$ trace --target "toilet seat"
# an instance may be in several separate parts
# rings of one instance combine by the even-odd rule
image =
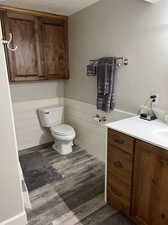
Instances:
[[[65,124],[59,124],[61,125],[57,125],[51,128],[50,127],[51,132],[55,135],[62,136],[73,136],[75,133],[74,129],[69,125]]]

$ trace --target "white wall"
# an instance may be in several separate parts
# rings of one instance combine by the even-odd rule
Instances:
[[[59,97],[55,98],[43,99],[30,101],[14,102],[13,105],[15,123],[18,146],[18,150],[22,150],[50,142],[53,141],[52,137],[49,131],[45,128],[41,127],[37,111],[38,108],[54,105],[63,105],[64,101],[63,98]]]
[[[80,101],[74,100],[67,98],[64,99],[65,109],[65,122],[71,125],[75,128],[77,136],[75,142],[81,146],[81,147],[86,149],[89,153],[94,155],[99,159],[103,161],[105,160],[106,148],[107,132],[107,128],[105,127],[105,123],[98,123],[92,118],[98,113],[102,116],[106,116],[106,117],[108,121],[107,122],[115,121],[121,119],[127,118],[131,116],[134,116],[134,114],[123,111],[117,110],[117,109],[110,114],[102,113],[103,112],[98,112],[95,106],[96,105],[85,103]]]
[[[64,81],[42,81],[40,82],[16,83],[10,84],[10,88],[11,92],[13,106],[16,132],[18,144],[18,149],[21,150],[36,146],[47,143],[52,141],[52,138],[49,132],[41,127],[40,124],[37,112],[37,108],[53,105],[63,104],[64,88]]]
[[[102,0],[97,3],[71,16],[69,20],[69,36],[70,58],[70,80],[66,81],[65,90],[65,97],[74,99],[95,105],[96,99],[96,77],[86,77],[86,67],[90,59],[96,59],[105,56],[126,56],[129,61],[129,65],[120,69],[118,75],[117,102],[117,108],[131,112],[136,113],[139,107],[151,93],[158,93],[160,96],[159,108],[168,110],[168,104],[167,100],[168,92],[168,19],[168,0],[162,0],[155,4],[150,4],[141,0]]]
[[[43,81],[37,82],[39,81],[31,82],[12,83],[10,83],[10,89],[13,103],[18,102],[24,102],[28,101],[48,99],[52,99],[56,97],[63,97],[64,95],[64,81],[58,80],[60,81],[56,81],[52,80],[53,81]]]
[[[17,146],[15,133],[13,116],[11,100],[9,86],[7,76],[6,64],[5,59],[4,50],[2,45],[0,42],[0,107],[1,111],[0,122],[0,136],[1,148],[0,155],[1,153],[0,162],[0,224],[10,224],[5,222],[7,220],[12,225],[17,221],[17,224],[20,224],[19,219],[23,221],[22,225],[26,224],[25,218],[25,214],[23,208],[22,198],[21,193],[21,186],[18,171],[18,165]],[[1,29],[0,31],[0,39],[2,38]],[[14,218],[14,220],[9,221],[10,218]]]
[[[97,112],[95,107],[97,86],[96,88],[96,77],[90,77],[86,76],[86,67],[90,59],[96,59],[105,56],[124,56],[128,58],[129,62],[129,66],[124,66],[118,71],[117,92],[117,103],[116,108],[118,109],[107,116],[109,121],[118,120],[132,115],[126,112],[136,113],[141,105],[145,102],[147,97],[151,94],[156,93],[160,95],[160,100],[158,108],[160,108],[163,115],[168,111],[168,18],[168,0],[163,0],[156,4],[150,4],[140,0],[102,0],[97,3],[69,17],[69,29],[70,75],[70,80],[65,82],[65,97],[69,99],[65,101],[67,122],[72,123],[77,130],[78,140],[82,146],[102,160],[104,160],[106,145],[106,138],[107,130],[102,126],[96,125],[93,119]]]

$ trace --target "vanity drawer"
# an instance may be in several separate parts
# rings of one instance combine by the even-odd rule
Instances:
[[[108,185],[107,188],[107,200],[108,204],[109,204],[113,205],[111,206],[114,207],[120,211],[121,211],[127,215],[131,214],[130,213],[130,200],[127,199],[121,196],[121,194],[119,197],[118,193],[115,193],[113,187],[110,185]]]
[[[123,212],[127,215],[129,215],[130,210],[131,194],[131,185],[132,175],[133,159],[133,155],[126,152],[115,146],[111,144],[108,144],[108,148],[107,167],[107,197],[108,203],[110,203],[119,210]]]
[[[115,175],[120,177],[123,181],[128,183],[129,185],[131,182],[132,172],[133,156],[110,144],[108,146],[107,169],[108,169],[108,176],[110,176],[110,173],[116,174]]]
[[[109,171],[108,181],[108,185],[111,190],[111,192],[119,198],[123,199],[124,201],[128,201],[128,202],[130,201],[131,191],[131,182],[126,182],[128,181],[124,180],[120,177],[113,173],[110,173]]]
[[[134,138],[133,138],[129,136],[124,134],[117,131],[115,131],[109,128],[108,131],[108,143],[113,145],[121,149],[126,152],[133,154],[134,142]]]

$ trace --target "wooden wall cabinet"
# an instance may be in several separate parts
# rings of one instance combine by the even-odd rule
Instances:
[[[136,223],[139,225],[168,225],[168,152],[160,148],[139,140],[133,138],[119,132],[109,129],[108,132],[108,151],[107,174],[107,200],[109,204],[111,204],[120,210]]]
[[[46,18],[42,18],[40,21],[41,31],[41,40],[42,45],[43,57],[45,68],[45,73],[48,79],[61,79],[68,78],[68,66],[67,68],[68,62],[68,50],[67,52],[68,47],[67,42],[68,44],[67,37],[67,23],[64,22],[64,23],[60,20],[55,20]]]
[[[11,51],[5,48],[9,78],[10,81],[27,81],[44,80],[65,79],[69,79],[68,68],[68,56],[67,17],[61,16],[57,18],[50,16],[35,15],[37,13],[32,13],[20,12],[8,10],[3,10],[1,17],[2,19],[2,26],[4,39],[9,39],[9,33],[12,33],[13,37],[12,43],[13,47],[18,46],[18,49],[15,51]]]

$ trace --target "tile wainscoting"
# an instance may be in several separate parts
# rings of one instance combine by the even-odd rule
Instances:
[[[95,105],[90,104],[79,101],[74,100],[67,98],[64,99],[65,111],[65,122],[71,125],[75,128],[77,135],[75,142],[81,146],[83,148],[87,149],[87,151],[91,154],[95,156],[100,160],[104,161],[105,160],[106,138],[107,129],[104,125],[103,123],[99,124],[94,119],[94,118],[96,114],[100,114],[102,116],[106,116],[107,118],[107,122],[114,121],[130,117],[136,115],[131,113],[123,111],[117,109],[112,112],[107,114],[97,110]]]
[[[106,122],[115,121],[121,119],[127,118],[135,114],[115,109],[112,113],[107,114],[97,110],[95,105],[90,104],[75,100],[67,98],[57,97],[57,98],[38,100],[29,101],[21,102],[17,102],[13,103],[14,116],[15,120],[15,124],[18,146],[18,150],[22,150],[44,144],[52,141],[52,138],[49,132],[41,127],[40,124],[37,113],[37,109],[41,107],[49,106],[54,105],[65,105],[65,122],[71,125],[75,128],[77,135],[75,143],[86,149],[91,154],[95,155],[99,159],[103,161],[105,160],[106,138],[106,128],[103,123],[98,124],[93,118],[96,114],[100,114],[102,116],[106,116],[108,121]]]
[[[29,101],[21,102],[14,102],[13,105],[14,116],[16,132],[17,137],[18,149],[21,150],[47,143],[52,141],[52,138],[49,132],[41,127],[40,124],[38,116],[37,111],[38,108],[52,105],[63,105],[64,103],[64,98],[60,97],[55,98],[47,99]]]

